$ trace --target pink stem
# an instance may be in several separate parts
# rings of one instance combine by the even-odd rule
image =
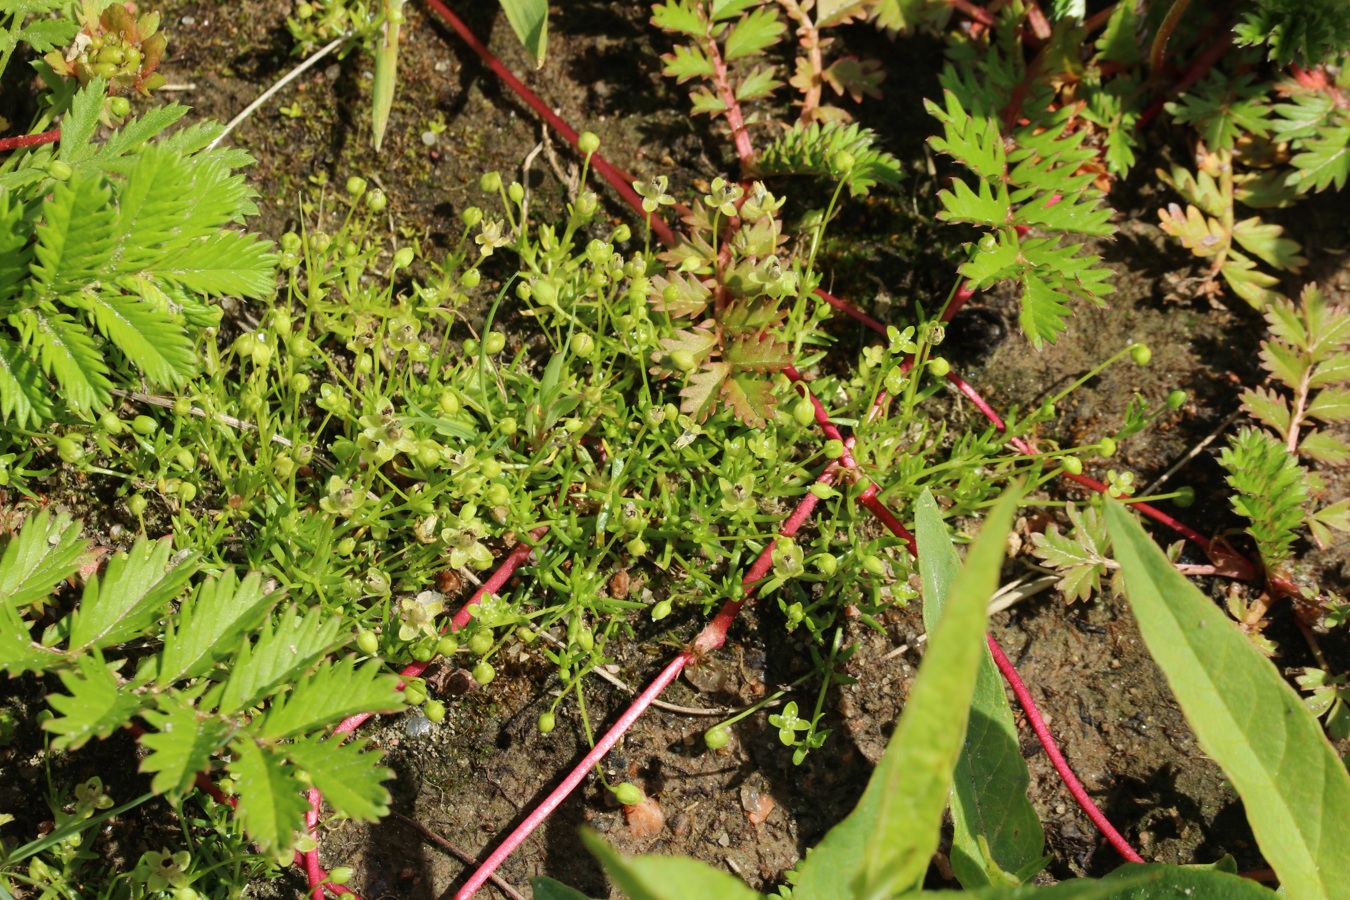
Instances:
[[[547,122],[575,148],[579,139],[578,133],[517,78],[510,71],[467,27],[441,0],[424,0],[513,91],[519,97]],[[640,216],[647,216],[642,207],[640,197],[614,165],[597,153],[591,155],[591,164]],[[661,218],[653,214],[650,218],[652,230],[664,244],[672,245],[677,242],[674,233]]]
[[[483,597],[495,593],[502,588],[519,567],[526,561],[538,543],[549,532],[549,526],[544,525],[537,528],[530,532],[530,542],[520,541],[497,569],[477,590],[452,619],[449,630],[453,632],[465,627],[471,620],[473,607],[479,604]]]
[[[989,648],[997,666],[1012,688],[1032,727],[1057,773],[1068,788],[1073,798],[1122,857],[1133,863],[1143,863],[1143,859],[1120,834],[1091,799],[1059,750],[1030,692],[1019,676],[1014,666],[991,635],[986,635]]]
[[[713,79],[725,108],[723,112],[728,122],[735,147],[743,169],[748,169],[753,161],[754,149],[747,131],[739,101],[731,85],[728,68],[720,53],[715,38],[712,33],[715,24],[709,20],[705,44],[709,62],[713,68]]]
[[[21,148],[53,143],[60,139],[60,128],[41,133],[0,139],[0,152]]]
[[[772,566],[772,552],[775,546],[770,542],[743,576],[742,583],[748,586],[742,599],[728,601],[706,625],[689,648],[677,655],[621,715],[615,723],[562,781],[503,841],[474,872],[455,896],[455,900],[467,900],[479,889],[516,848],[536,830],[584,779],[591,770],[680,673],[690,661],[722,646],[732,621],[753,592],[753,585],[764,577]],[[780,528],[780,534],[791,538],[803,526],[819,501],[815,495],[808,492]],[[817,479],[817,483],[831,484],[839,467],[832,462]]]
[[[853,318],[880,335],[886,336],[886,327],[875,319],[852,304],[821,289],[817,288],[814,293],[823,299],[833,307]]]

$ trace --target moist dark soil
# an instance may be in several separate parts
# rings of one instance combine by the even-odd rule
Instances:
[[[606,880],[577,837],[582,825],[596,829],[625,852],[690,853],[767,890],[854,806],[902,708],[923,649],[918,605],[885,614],[884,635],[855,622],[846,636],[859,646],[848,667],[857,682],[828,694],[830,740],[797,767],[763,713],[736,724],[729,747],[706,751],[701,732],[717,719],[662,709],[644,715],[604,763],[607,774],[636,782],[660,805],[665,825],[643,837],[593,775],[499,871],[505,880],[526,891],[530,877],[547,873],[593,896],[607,896]],[[250,179],[262,195],[259,229],[273,237],[299,225],[301,198],[358,174],[383,187],[399,222],[437,246],[458,231],[458,211],[481,201],[478,176],[494,168],[529,183],[539,217],[561,208],[576,158],[425,7],[409,4],[397,95],[383,152],[370,150],[371,59],[361,53],[322,62],[238,127],[229,139],[258,158]],[[1190,392],[1184,409],[1124,444],[1110,464],[1147,485],[1213,433],[1237,409],[1240,386],[1259,383],[1260,317],[1235,299],[1218,303],[1193,296],[1201,268],[1155,227],[1162,191],[1146,162],[1112,197],[1120,234],[1098,248],[1118,275],[1110,309],[1081,308],[1058,344],[1035,353],[1016,332],[1016,296],[999,293],[977,297],[952,325],[944,351],[997,409],[1034,406],[1134,339],[1153,347],[1151,366],[1116,365],[1062,403],[1053,435],[1068,445],[1093,442],[1118,426],[1133,391],[1155,402],[1177,387]],[[1264,867],[1235,793],[1200,749],[1145,648],[1124,600],[1103,596],[1075,607],[1041,594],[997,616],[992,630],[1028,682],[1077,774],[1108,816],[1150,861],[1208,863],[1229,852],[1244,870]],[[337,825],[321,836],[322,863],[356,867],[350,887],[366,898],[447,897],[465,878],[466,865],[405,820],[413,820],[474,857],[483,858],[588,748],[574,703],[565,705],[555,732],[541,737],[534,723],[560,685],[540,653],[523,649],[489,688],[445,693],[446,721],[415,738],[400,718],[367,729],[396,772],[391,817],[375,826]],[[690,116],[687,96],[658,72],[668,41],[647,24],[640,5],[577,1],[555,8],[547,63],[533,71],[493,3],[461,4],[469,26],[570,124],[599,134],[604,155],[641,179],[666,173],[679,190],[735,169],[729,143],[717,127]],[[910,324],[917,303],[932,311],[951,288],[961,235],[932,220],[942,175],[922,143],[934,128],[919,100],[939,95],[940,46],[920,38],[894,44],[869,29],[852,29],[843,40],[887,63],[886,97],[855,110],[911,171],[901,195],[867,199],[830,244],[831,287],[889,323]],[[172,53],[162,70],[196,117],[228,120],[296,63],[281,4],[169,2],[162,5]],[[727,647],[665,693],[670,704],[712,710],[751,703],[806,671],[809,655],[775,613],[750,611],[733,627]],[[1070,798],[1029,729],[1021,741],[1053,860],[1043,880],[1103,874],[1121,862]],[[1333,194],[1302,205],[1293,226],[1313,261],[1308,272],[1338,304],[1350,298],[1345,199]],[[1195,485],[1198,502],[1178,515],[1210,535],[1237,528],[1211,443],[1167,483]],[[615,674],[640,689],[671,653],[657,641],[687,642],[702,623],[686,612],[650,640],[620,648]],[[132,742],[119,737],[57,775],[127,772],[124,799],[139,791]],[[36,791],[42,769],[31,754],[10,750],[0,808],[11,809]],[[1313,664],[1286,610],[1276,610],[1269,634],[1279,643],[1284,668]],[[593,728],[604,728],[626,704],[627,694],[597,679],[586,691]],[[1349,575],[1343,546],[1307,555],[1326,587],[1343,591]],[[122,851],[129,860],[158,844],[153,803]],[[1344,631],[1323,638],[1338,671],[1350,664]],[[291,897],[304,888],[295,869],[289,879],[258,890]],[[52,484],[52,500],[76,505],[73,485]],[[607,191],[600,191],[615,222],[630,218]],[[975,424],[975,410],[954,404],[953,415]],[[1155,133],[1150,150],[1160,153],[1173,136]],[[939,860],[928,886],[948,886]],[[541,141],[546,145],[522,177],[522,165]],[[840,322],[840,335],[862,341],[854,326]],[[1229,584],[1201,583],[1218,599]],[[41,691],[21,701],[40,709]],[[809,707],[815,688],[796,697]]]

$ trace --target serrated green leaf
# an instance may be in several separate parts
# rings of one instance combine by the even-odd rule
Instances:
[[[1301,247],[1297,241],[1282,237],[1283,230],[1280,226],[1262,222],[1257,216],[1237,223],[1233,228],[1232,236],[1246,250],[1278,270],[1297,272],[1308,260],[1300,255]]]
[[[223,691],[218,710],[221,714],[230,715],[256,703],[287,681],[293,681],[338,644],[342,621],[340,616],[324,617],[323,611],[317,608],[311,609],[303,616],[292,606],[279,615],[266,619],[256,642],[242,642]]]
[[[111,399],[109,372],[101,354],[84,326],[67,314],[35,309],[24,309],[9,320],[18,326],[25,340],[36,349],[41,368],[58,384],[63,399],[69,407],[81,411],[107,407]]]
[[[961,179],[954,179],[950,190],[940,190],[938,197],[944,210],[938,213],[938,219],[949,222],[964,222],[977,225],[996,226],[1008,224],[1012,215],[1009,199],[1002,189],[996,196],[988,181],[978,181],[975,191]]]
[[[531,57],[537,67],[543,66],[547,48],[548,0],[501,0],[501,6],[516,35]]]
[[[954,830],[951,865],[963,887],[972,889],[992,883],[988,869],[991,865],[1008,874],[1036,867],[1044,852],[1044,835],[1037,813],[1028,799],[1029,774],[1020,749],[1017,730],[1001,677],[986,646],[977,673],[965,743],[954,770],[950,804]],[[925,628],[930,634],[935,630],[961,563],[940,511],[930,492],[926,488],[915,506],[915,531],[918,542]]]
[[[1272,428],[1282,435],[1287,435],[1291,422],[1292,413],[1286,400],[1276,393],[1265,388],[1244,391],[1242,398],[1243,409],[1255,418]]]
[[[291,847],[296,833],[303,828],[303,817],[309,806],[301,792],[304,786],[297,777],[293,766],[277,754],[262,750],[249,736],[242,736],[229,744],[233,758],[228,768],[238,784],[238,815],[250,837],[258,843],[263,852],[272,853]]]
[[[196,371],[196,357],[193,342],[180,321],[175,321],[168,313],[158,311],[140,299],[106,290],[86,296],[89,312],[99,330],[154,384],[168,388],[181,386]]]
[[[191,557],[171,566],[172,541],[169,536],[152,543],[142,534],[129,551],[116,553],[110,558],[102,575],[92,575],[86,586],[79,606],[69,617],[70,649],[100,648],[119,644],[148,630],[166,611],[196,570],[196,559]]]
[[[779,372],[792,364],[793,358],[790,347],[774,338],[770,332],[759,332],[739,335],[728,343],[724,352],[724,356],[733,373],[752,372],[758,373]]]
[[[756,66],[744,77],[737,82],[734,93],[737,100],[743,102],[763,99],[771,95],[782,83],[774,78],[774,69],[768,66]]]
[[[213,296],[226,294],[248,297],[262,297],[274,290],[276,256],[271,249],[272,245],[254,235],[227,230],[197,241],[163,258],[153,266],[146,268],[146,273],[199,293]]]
[[[599,859],[607,874],[630,900],[684,900],[695,897],[715,898],[719,900],[762,900],[762,896],[735,877],[689,857],[651,855],[625,858],[595,833],[585,828],[581,834],[588,849]]]
[[[58,664],[66,662],[66,658],[55,651],[43,647],[32,640],[30,623],[21,618],[16,608],[7,604],[0,603],[0,670],[14,677],[29,671],[41,673]]]
[[[380,764],[380,752],[366,750],[367,742],[363,739],[344,743],[310,734],[280,748],[321,792],[329,806],[339,814],[358,821],[375,822],[388,814],[389,793],[382,783],[394,777],[395,773]]]
[[[727,107],[726,103],[706,88],[700,86],[691,92],[691,106],[693,114],[704,114],[715,116],[725,111]]]
[[[1339,437],[1323,431],[1314,431],[1305,435],[1298,447],[1298,453],[1327,465],[1338,466],[1350,461],[1350,444]]]
[[[716,402],[720,394],[720,388],[730,372],[730,366],[721,362],[708,362],[704,368],[690,374],[684,387],[679,393],[682,399],[681,411],[689,415],[697,422],[704,422],[716,406]]]
[[[1069,294],[1055,289],[1048,281],[1029,271],[1024,278],[1024,290],[1019,320],[1023,332],[1037,350],[1041,350],[1045,343],[1053,343],[1066,328],[1065,323],[1071,313],[1068,304]]]
[[[70,108],[61,121],[61,135],[59,143],[59,160],[73,166],[93,155],[97,146],[92,141],[108,93],[109,83],[106,79],[96,77],[80,88],[72,100]]]
[[[104,171],[126,172],[131,170],[126,160],[122,158],[162,133],[186,114],[190,108],[177,102],[151,106],[140,117],[130,118],[119,128],[113,131],[106,141],[96,147],[96,151],[89,161]],[[162,151],[169,149],[172,145],[168,141],[155,145]],[[141,155],[137,153],[132,159],[130,165],[139,164]]]
[[[275,699],[266,714],[258,733],[267,739],[280,740],[311,732],[355,714],[394,712],[404,705],[404,695],[397,690],[399,677],[386,673],[381,660],[372,660],[359,669],[355,668],[356,657],[349,655],[336,664],[325,663],[297,681],[291,690]]]
[[[1236,294],[1257,309],[1261,309],[1283,298],[1274,288],[1278,284],[1278,278],[1257,269],[1253,261],[1236,250],[1230,248],[1226,260],[1221,269],[1221,273],[1225,281]]]
[[[1334,387],[1329,387],[1319,392],[1308,406],[1306,410],[1306,415],[1327,422],[1341,422],[1350,421],[1350,389]]]
[[[1143,59],[1139,42],[1136,36],[1137,22],[1137,13],[1133,4],[1118,4],[1114,9],[1101,36],[1094,44],[1101,62],[1116,62],[1128,70]]]
[[[768,47],[774,44],[786,29],[786,25],[778,17],[776,8],[771,6],[762,6],[752,10],[731,27],[725,41],[723,53],[724,59],[729,62],[762,52]]]
[[[736,16],[760,3],[762,0],[712,0],[711,9],[711,16],[713,21],[723,21]]]
[[[1267,86],[1248,73],[1234,76],[1215,70],[1196,91],[1183,94],[1178,101],[1166,103],[1166,108],[1178,123],[1192,125],[1199,133],[1209,148],[1216,151],[1232,149],[1243,133],[1261,137],[1268,135],[1272,127],[1268,120],[1270,108],[1263,97]]]
[[[725,379],[722,384],[722,395],[724,400],[740,420],[753,427],[761,427],[775,415],[776,399],[771,381],[766,378],[750,373],[736,373]]]
[[[1060,578],[1057,587],[1067,601],[1088,600],[1100,590],[1100,580],[1107,572],[1109,562],[1109,545],[1104,526],[1094,509],[1079,510],[1071,501],[1065,510],[1073,525],[1072,536],[1060,535],[1057,525],[1051,524],[1044,533],[1031,535],[1032,553],[1045,565],[1054,569]]]
[[[676,2],[660,3],[653,6],[652,24],[665,31],[680,33],[693,37],[702,37],[707,29],[701,14],[702,6],[697,4],[692,5],[681,0],[675,0]]]
[[[52,299],[81,291],[104,275],[116,246],[114,232],[116,210],[112,203],[112,188],[101,175],[83,177],[77,174],[66,181],[56,183],[49,198],[42,204],[42,219],[36,227],[36,243],[30,268],[34,288],[43,298]]]
[[[1226,250],[1230,242],[1228,233],[1216,219],[1204,216],[1195,206],[1189,205],[1183,210],[1176,204],[1170,204],[1165,208],[1159,209],[1160,227],[1166,232],[1180,239],[1183,245],[1198,257],[1208,258]]]
[[[152,751],[140,764],[140,772],[155,773],[151,783],[153,791],[176,800],[182,798],[192,786],[198,773],[207,771],[212,755],[226,745],[231,733],[229,726],[218,718],[198,713],[193,705],[172,694],[160,696],[158,709],[146,709],[141,715],[153,729],[142,735],[138,742]]]
[[[672,54],[665,55],[663,59],[666,64],[663,69],[663,74],[676,79],[678,84],[693,78],[711,78],[714,71],[712,63],[697,46],[676,46]]]
[[[962,107],[955,94],[944,90],[945,109],[930,101],[925,101],[925,109],[944,125],[944,138],[932,137],[928,141],[935,150],[952,156],[972,170],[982,181],[1002,177],[1006,174],[1007,162],[1002,138],[995,119],[983,116],[972,117]]]
[[[15,425],[23,429],[30,424],[50,419],[53,411],[49,398],[49,384],[39,368],[29,357],[21,346],[0,336],[0,421],[7,423],[12,419]]]
[[[1318,137],[1304,141],[1301,149],[1291,160],[1291,165],[1297,170],[1289,175],[1288,183],[1302,193],[1325,190],[1334,184],[1338,190],[1344,187],[1350,175],[1350,123],[1339,128],[1322,130]]]
[[[1037,196],[1034,200],[1019,207],[1014,218],[1015,223],[1064,233],[1100,236],[1109,236],[1116,231],[1109,221],[1113,212],[1110,208],[1097,205],[1100,196],[1094,191],[1089,191],[1079,197],[1065,196]]]
[[[0,559],[0,603],[17,610],[48,597],[60,583],[78,571],[89,559],[89,543],[82,538],[80,523],[73,521],[68,513],[62,512],[53,517],[48,509],[42,509],[28,518],[16,534],[8,542]]]
[[[1275,569],[1290,557],[1298,526],[1303,521],[1307,492],[1305,473],[1285,446],[1262,430],[1243,427],[1219,456],[1219,462],[1228,471],[1227,482],[1236,490],[1230,501],[1237,512],[1251,521],[1248,531],[1256,541],[1259,553],[1267,569]]]
[[[1304,376],[1308,373],[1309,363],[1306,356],[1290,345],[1279,341],[1268,341],[1263,343],[1260,355],[1263,366],[1276,378],[1291,388],[1296,387],[1302,383]],[[1278,304],[1271,304],[1272,309]]]
[[[1343,532],[1350,531],[1350,498],[1346,498],[1319,510],[1311,517],[1317,522]]]
[[[214,664],[234,655],[240,639],[255,628],[276,601],[278,594],[264,594],[261,575],[256,572],[250,573],[240,582],[232,570],[227,569],[220,577],[206,580],[181,605],[177,614],[166,623],[163,646],[155,682],[164,687],[182,679],[204,675]]]
[[[47,702],[59,715],[41,724],[43,729],[57,735],[52,741],[52,746],[60,750],[75,751],[94,738],[106,738],[114,731],[128,723],[141,708],[142,700],[140,696],[124,689],[114,674],[108,670],[101,653],[96,650],[81,655],[74,661],[75,669],[59,672],[59,678],[69,694],[50,694]]]
[[[1125,509],[1111,501],[1106,511],[1109,532],[1124,574],[1126,592],[1148,650],[1162,669],[1204,752],[1218,763],[1242,799],[1248,819],[1262,851],[1288,895],[1303,898],[1336,898],[1350,882],[1350,847],[1342,838],[1343,823],[1350,819],[1350,775],[1311,714],[1274,666],[1238,631],[1217,606],[1179,573]]]

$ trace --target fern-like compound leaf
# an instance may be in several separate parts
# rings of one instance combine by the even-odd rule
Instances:
[[[163,648],[155,680],[163,687],[182,679],[202,676],[228,655],[232,656],[239,642],[261,622],[278,597],[264,592],[261,576],[255,571],[239,581],[231,569],[219,577],[206,580],[181,604],[177,614],[166,623]]]
[[[304,787],[293,764],[273,751],[261,749],[250,736],[244,734],[229,744],[232,760],[228,767],[238,786],[238,814],[247,832],[264,852],[271,853],[291,847],[296,833],[303,827],[303,817],[309,806],[301,793]]]
[[[169,537],[152,542],[142,534],[129,551],[118,553],[111,557],[103,574],[91,576],[86,586],[79,606],[67,620],[71,651],[108,647],[121,643],[146,631],[162,616],[196,570],[195,557],[171,564],[172,541]]]
[[[382,662],[374,659],[359,669],[355,668],[355,657],[349,655],[335,665],[322,665],[295,683],[292,689],[275,700],[263,720],[259,734],[269,739],[284,739],[311,732],[355,714],[392,712],[401,708],[404,702],[402,694],[397,690],[400,681],[397,676],[386,673]]]
[[[249,234],[232,231],[221,231],[208,237],[200,239],[164,257],[152,266],[145,268],[147,273],[194,292],[209,295],[235,295],[251,297],[266,296],[274,287],[273,272],[276,258],[269,243]]]
[[[1257,0],[1234,30],[1237,43],[1242,46],[1265,46],[1270,59],[1282,68],[1294,61],[1307,68],[1330,61],[1350,44],[1350,8],[1340,0]]]
[[[56,184],[49,199],[42,206],[42,221],[38,224],[32,265],[33,289],[44,299],[64,299],[67,295],[79,292],[103,277],[116,246],[114,231],[117,211],[111,202],[113,190],[101,175],[83,176],[77,173],[67,181]]]
[[[388,814],[389,794],[383,783],[394,777],[394,773],[380,764],[380,753],[366,750],[367,742],[363,739],[340,744],[337,739],[324,739],[317,736],[297,738],[293,743],[280,748],[323,794],[326,802],[338,813],[359,821],[375,821]]]
[[[52,410],[47,382],[38,366],[31,360],[23,347],[12,341],[0,336],[0,422],[8,423],[12,421],[21,428],[31,423],[51,418]]]
[[[65,401],[71,408],[82,411],[107,407],[111,400],[109,370],[101,353],[87,330],[74,317],[48,309],[30,309],[17,312],[10,322],[17,325],[26,343],[35,348],[42,368],[58,385]]]
[[[89,313],[96,327],[151,381],[163,387],[181,386],[195,371],[196,356],[192,342],[181,321],[176,319],[165,310],[157,310],[139,298],[105,291],[87,298]]]
[[[893,188],[898,187],[903,178],[903,170],[900,163],[894,156],[877,148],[875,133],[856,124],[844,125],[837,122],[817,123],[804,126],[800,122],[781,135],[765,149],[755,163],[756,173],[760,175],[812,174],[823,177],[839,177],[830,165],[839,152],[846,152],[855,158],[853,168],[843,176],[852,196],[864,196],[878,184]]]
[[[230,715],[256,703],[288,681],[292,681],[316,663],[340,642],[341,618],[336,616],[325,618],[323,612],[316,607],[302,616],[294,607],[285,610],[281,615],[266,620],[256,641],[242,644],[224,688],[218,710],[221,714]]]
[[[54,516],[46,508],[30,517],[9,541],[0,560],[0,603],[17,610],[44,599],[64,580],[79,570],[89,560],[89,544],[81,537],[80,525],[64,512]]]
[[[140,771],[154,774],[151,783],[152,791],[180,800],[192,786],[197,774],[208,769],[212,755],[223,747],[229,739],[231,731],[227,723],[215,717],[199,713],[192,704],[172,692],[159,698],[159,709],[146,709],[141,715],[153,729],[142,736],[139,743],[152,751],[140,764]]]
[[[60,680],[69,694],[50,694],[47,701],[59,715],[43,723],[43,729],[57,735],[51,743],[56,749],[75,751],[94,738],[105,738],[129,722],[141,708],[143,702],[139,694],[125,690],[98,652],[94,651],[77,657],[74,669],[60,672]]]
[[[1303,518],[1307,497],[1306,474],[1284,445],[1262,430],[1244,427],[1220,454],[1219,462],[1228,472],[1227,481],[1236,491],[1231,501],[1235,510],[1250,521],[1248,531],[1256,541],[1258,551],[1268,571],[1275,572],[1292,556],[1292,546]]]

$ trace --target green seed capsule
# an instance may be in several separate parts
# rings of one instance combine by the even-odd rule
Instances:
[[[147,499],[141,494],[137,493],[128,498],[128,508],[132,515],[139,517],[143,515],[148,505]]]
[[[545,735],[550,733],[556,728],[556,719],[554,713],[550,712],[544,712],[538,718],[538,729],[540,733]]]
[[[369,192],[365,197],[364,202],[367,209],[374,213],[378,213],[383,211],[387,204],[387,198],[383,191],[377,188]]]
[[[432,724],[437,724],[443,721],[446,715],[446,708],[443,702],[434,699],[428,701],[423,708],[423,714]]]
[[[815,559],[815,567],[824,575],[831,576],[836,572],[838,564],[838,560],[836,556],[828,554],[822,554]]]
[[[635,785],[630,782],[625,782],[615,786],[612,790],[617,800],[622,804],[626,806],[632,806],[641,803],[644,799],[642,791]]]
[[[350,881],[354,874],[354,868],[347,866],[340,866],[329,870],[328,879],[332,884],[342,885]]]
[[[361,630],[356,637],[356,643],[359,650],[363,653],[369,655],[373,655],[377,653],[379,648],[379,642],[378,637],[374,632],[367,630]]]
[[[937,357],[929,360],[928,367],[931,373],[936,377],[945,377],[949,374],[951,369],[950,364],[945,358]]]
[[[172,407],[172,411],[174,415],[181,418],[190,415],[192,408],[192,403],[187,397],[180,397],[175,399]]]
[[[796,402],[793,411],[793,417],[797,424],[804,427],[812,424],[815,420],[815,409],[810,399],[803,397]]]
[[[1105,437],[1100,440],[1097,446],[1098,452],[1102,457],[1113,457],[1117,450],[1117,443],[1113,438]]]
[[[184,448],[177,451],[174,455],[174,459],[179,468],[189,471],[193,469],[196,461],[196,457],[192,452]]]
[[[594,351],[595,347],[595,340],[588,334],[574,334],[570,341],[569,346],[572,353],[579,358],[586,359],[590,357]]]
[[[475,632],[468,642],[468,649],[475,655],[482,656],[490,652],[495,642],[493,634],[491,630],[481,630]]]
[[[457,651],[459,646],[458,639],[452,635],[447,634],[441,637],[436,646],[436,654],[446,657],[453,656]]]
[[[862,558],[863,567],[870,573],[874,575],[883,575],[885,572],[885,566],[883,561],[877,556],[869,555]]]
[[[499,421],[498,425],[502,434],[509,437],[515,434],[518,430],[518,422],[512,417],[506,417]]]
[[[1151,350],[1146,344],[1136,344],[1131,347],[1130,354],[1134,362],[1140,366],[1144,366],[1148,364],[1151,359]]]
[[[592,132],[587,131],[582,133],[579,137],[577,146],[580,152],[588,156],[598,151],[600,144],[600,138]]]
[[[185,504],[191,503],[195,498],[197,491],[197,487],[192,482],[182,481],[178,488],[178,495],[181,501]]]
[[[708,749],[713,750],[719,750],[727,746],[730,740],[730,734],[728,729],[723,726],[716,726],[705,731],[704,736],[704,742]]]
[[[501,332],[497,331],[493,331],[488,333],[483,342],[483,348],[488,355],[494,355],[501,352],[505,348],[506,342],[506,336]]]
[[[354,538],[347,537],[341,540],[335,545],[334,550],[337,555],[344,558],[352,555],[356,547],[356,542]]]
[[[648,550],[648,544],[641,538],[634,538],[625,544],[625,548],[631,557],[640,557],[645,555]]]
[[[484,661],[476,665],[471,672],[472,676],[477,683],[485,686],[493,681],[496,673],[494,667],[490,664]]]
[[[106,412],[99,418],[99,426],[106,434],[113,435],[119,434],[125,430],[125,425],[115,413],[110,412]]]
[[[578,630],[577,639],[577,643],[583,651],[588,653],[592,651],[594,647],[594,632],[589,628],[582,628]]]
[[[1187,393],[1182,390],[1175,390],[1170,392],[1166,399],[1167,406],[1172,409],[1178,409],[1185,403],[1188,398]]]
[[[419,643],[412,648],[411,653],[412,658],[419,662],[428,662],[435,656],[434,647],[424,643]]]
[[[55,443],[58,454],[63,461],[69,464],[74,464],[84,457],[84,445],[82,441],[70,436],[64,436],[57,439]]]
[[[837,439],[831,439],[826,442],[824,446],[824,455],[830,459],[839,459],[843,457],[845,450],[843,442]]]
[[[1076,457],[1066,457],[1061,460],[1061,464],[1064,470],[1069,473],[1075,475],[1080,475],[1083,470],[1083,465],[1080,459]]]
[[[158,428],[156,420],[146,415],[137,415],[131,424],[134,431],[139,435],[146,436],[153,434]]]
[[[667,617],[672,612],[672,601],[665,599],[654,604],[651,611],[651,617],[653,621],[659,621]]]
[[[347,179],[345,186],[346,192],[353,197],[358,197],[364,194],[367,188],[367,183],[365,179],[357,176],[352,176]]]

